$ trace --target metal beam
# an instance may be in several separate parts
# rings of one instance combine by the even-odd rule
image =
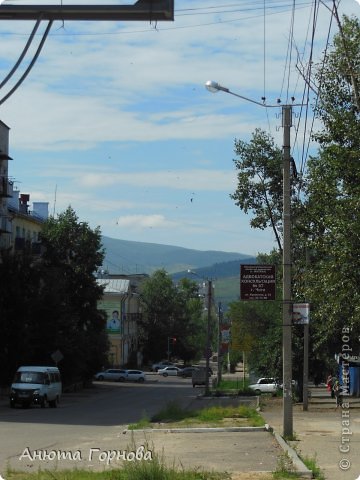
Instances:
[[[82,21],[127,21],[131,20],[136,21],[174,21],[174,0],[138,0],[134,5],[96,5],[92,6],[78,5],[71,5],[67,6],[63,5],[14,5],[0,4],[0,20],[36,20],[40,18],[43,20],[64,20],[69,21],[73,20]]]

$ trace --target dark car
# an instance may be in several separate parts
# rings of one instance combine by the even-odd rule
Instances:
[[[192,377],[192,373],[195,369],[196,371],[196,367],[185,367],[178,371],[177,375],[183,378],[190,378]]]

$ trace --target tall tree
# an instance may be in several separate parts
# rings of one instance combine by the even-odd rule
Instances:
[[[281,302],[276,301],[239,301],[231,303],[227,315],[231,320],[231,350],[237,350],[239,355],[244,351],[248,360],[248,370],[261,376],[272,376],[281,378],[281,368],[282,364],[281,357]],[[269,254],[262,254],[257,257],[258,263],[265,264],[272,264],[277,266],[276,296],[277,300],[281,297],[281,255],[275,249]]]
[[[45,251],[39,265],[42,277],[42,282],[39,294],[40,301],[37,306],[36,317],[32,338],[33,356],[43,361],[58,349],[64,357],[60,365],[67,381],[90,377],[94,371],[104,364],[106,351],[108,347],[105,329],[105,318],[97,309],[97,301],[102,297],[102,288],[98,286],[94,275],[102,263],[104,253],[101,244],[101,236],[99,228],[92,230],[86,222],[80,222],[74,210],[69,206],[66,211],[47,221],[41,235],[41,239]]]
[[[141,301],[143,308],[143,317],[141,322],[140,341],[142,345],[145,361],[157,360],[168,356],[181,358],[185,361],[192,359],[203,353],[203,348],[199,351],[199,345],[205,346],[205,331],[203,311],[203,302],[199,295],[198,287],[195,282],[185,279],[180,280],[179,285],[175,285],[165,270],[159,270],[143,283],[141,291]]]
[[[50,218],[44,225],[42,233],[42,244],[44,251],[40,257],[34,257],[29,249],[19,254],[2,253],[0,265],[0,308],[2,327],[0,358],[2,365],[0,381],[7,384],[16,369],[20,364],[53,364],[52,354],[58,351],[64,356],[59,364],[65,383],[90,378],[105,362],[108,345],[105,330],[105,318],[97,309],[97,301],[102,295],[102,289],[97,286],[94,274],[102,262],[103,254],[99,229],[92,230],[88,225],[79,221],[73,209],[70,207],[56,218]]]
[[[256,129],[249,143],[239,140],[235,140],[235,151],[237,158],[233,160],[237,171],[238,184],[236,191],[230,196],[241,209],[246,213],[253,211],[253,217],[250,221],[251,227],[263,230],[268,227],[271,227],[274,233],[279,251],[282,251],[281,233],[282,225],[282,151],[274,143],[272,137],[260,129]]]
[[[360,318],[360,296],[358,288],[360,280],[360,137],[360,113],[358,99],[360,84],[360,24],[358,19],[344,17],[340,31],[335,37],[333,47],[326,57],[325,62],[318,70],[319,96],[316,112],[324,127],[314,136],[320,145],[319,155],[309,160],[306,196],[303,224],[307,224],[302,238],[308,249],[308,262],[303,271],[303,283],[299,292],[313,304],[312,321],[314,348],[320,358],[325,352],[330,358],[341,352],[343,341],[342,329],[349,329],[354,351],[359,352]]]

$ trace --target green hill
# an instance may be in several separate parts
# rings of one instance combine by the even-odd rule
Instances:
[[[105,252],[105,258],[103,264],[103,268],[112,274],[127,273],[146,273],[150,274],[159,269],[164,269],[170,274],[189,270],[196,270],[209,268],[211,272],[211,276],[218,275],[217,271],[220,271],[220,266],[214,272],[213,267],[216,264],[220,264],[232,261],[243,261],[253,258],[248,255],[234,252],[210,251],[204,251],[189,249],[181,247],[141,242],[127,241],[103,236],[102,241]],[[198,271],[199,275],[203,276],[208,275],[204,272]]]

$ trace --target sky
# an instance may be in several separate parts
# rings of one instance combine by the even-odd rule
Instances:
[[[260,252],[270,252],[276,245],[272,230],[261,231],[250,228],[251,214],[244,215],[230,197],[237,187],[237,174],[234,164],[234,139],[248,141],[256,128],[266,130],[282,147],[281,108],[266,108],[224,92],[211,93],[203,86],[207,80],[214,80],[239,95],[260,102],[263,95],[269,105],[290,103],[293,95],[297,104],[302,104],[305,84],[303,75],[312,53],[313,65],[321,61],[329,33],[331,38],[338,28],[330,10],[332,2],[273,0],[175,0],[175,22],[103,22],[55,21],[40,54],[26,79],[0,107],[0,120],[10,127],[9,152],[12,159],[8,173],[21,193],[30,193],[30,202],[49,202],[49,214],[56,215],[71,205],[80,220],[94,228],[99,226],[103,235],[118,239],[171,245],[200,250],[216,250],[256,255]],[[0,20],[0,83],[16,63],[34,26],[34,21]],[[305,107],[293,107],[294,126],[291,133],[292,154],[300,169],[303,159],[303,144],[308,146],[311,112],[305,125]],[[33,57],[48,22],[42,22],[32,45],[13,78],[0,91],[0,101],[16,83]],[[338,12],[360,16],[358,0],[341,0]],[[133,1],[63,1],[64,5],[134,4]],[[1,4],[40,4],[40,1],[5,1]],[[61,0],[43,2],[60,5]],[[314,3],[319,8],[314,16]]]

